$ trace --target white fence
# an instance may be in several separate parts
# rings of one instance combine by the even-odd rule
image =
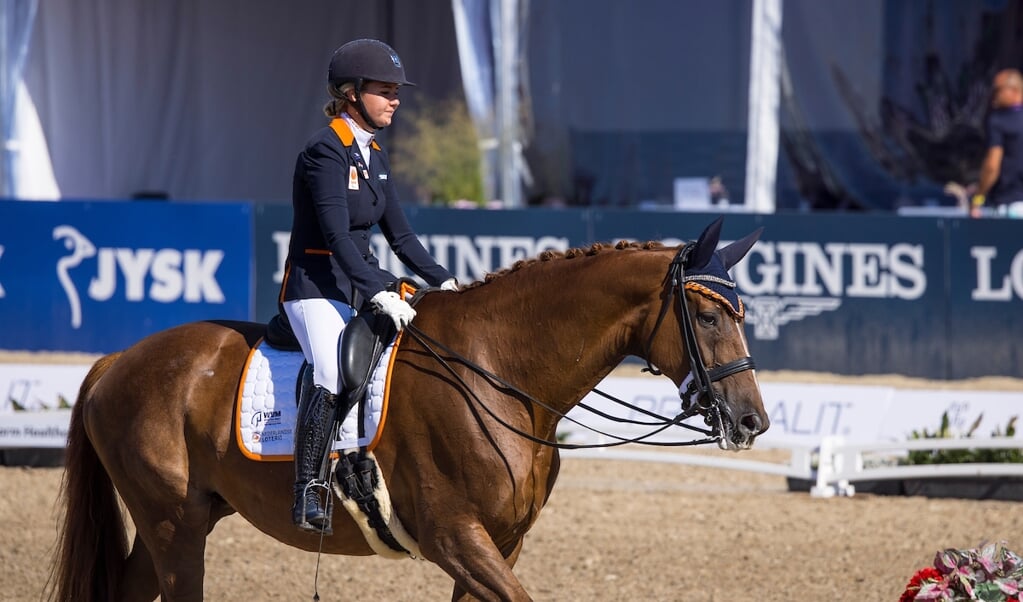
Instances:
[[[658,462],[753,472],[811,481],[810,495],[821,498],[856,495],[855,481],[945,477],[1023,477],[1023,463],[971,463],[898,465],[884,464],[872,466],[870,460],[877,461],[876,455],[886,452],[885,460],[893,463],[910,451],[925,450],[988,449],[1023,449],[1023,440],[1007,437],[979,439],[922,439],[898,442],[847,443],[840,437],[824,437],[818,446],[795,443],[786,445],[776,441],[768,443],[766,447],[790,451],[787,463],[746,460],[734,456],[731,451],[726,455],[703,455],[616,448],[598,448],[563,451],[566,457]]]

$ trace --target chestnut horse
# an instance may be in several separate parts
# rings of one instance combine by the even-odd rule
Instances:
[[[528,594],[512,572],[526,536],[552,491],[560,465],[555,433],[559,420],[628,355],[642,357],[682,388],[683,405],[706,416],[721,447],[745,450],[769,424],[742,330],[742,307],[726,271],[752,247],[760,231],[717,252],[720,219],[695,242],[679,248],[625,243],[544,254],[454,292],[430,292],[422,296],[413,326],[444,350],[436,357],[425,338],[403,337],[393,370],[386,427],[374,453],[390,493],[394,512],[425,558],[439,565],[454,581],[452,600],[529,600]],[[243,455],[234,439],[235,401],[246,357],[265,331],[264,324],[208,321],[187,324],[151,335],[124,351],[98,359],[83,383],[71,419],[62,492],[64,515],[51,589],[58,600],[202,600],[206,536],[220,519],[237,512],[258,529],[285,544],[309,551],[320,550],[320,536],[299,530],[291,522],[293,467],[289,462],[256,462]],[[333,512],[333,533],[322,540],[322,552],[349,555],[374,554],[357,525],[345,511]],[[116,494],[120,495],[138,531],[130,548]]]

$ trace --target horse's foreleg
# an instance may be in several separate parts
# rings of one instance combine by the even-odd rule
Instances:
[[[466,602],[474,599],[469,593],[456,583],[453,590],[452,597],[452,602]],[[509,568],[513,568],[518,558],[520,552],[522,548],[523,540],[519,539],[514,548],[506,558],[506,563]]]
[[[531,598],[511,570],[521,549],[521,539],[512,549],[505,553],[498,549],[484,528],[479,524],[439,531],[432,540],[433,545],[423,551],[426,557],[431,559],[456,581],[452,600],[525,601]]]

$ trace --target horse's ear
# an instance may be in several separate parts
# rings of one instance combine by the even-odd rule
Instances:
[[[754,232],[740,240],[734,242],[718,251],[719,256],[726,270],[730,269],[744,257],[763,232],[763,226],[754,231]]]
[[[714,253],[719,240],[723,220],[723,216],[717,219],[708,226],[701,234],[695,244],[690,256],[688,268],[692,269],[698,269],[707,265],[710,261]]]

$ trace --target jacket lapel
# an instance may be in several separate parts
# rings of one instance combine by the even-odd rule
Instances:
[[[384,197],[382,184],[380,180],[380,170],[383,160],[378,153],[376,159],[372,161],[371,166],[367,169],[366,161],[362,155],[358,145],[355,141],[354,136],[346,121],[341,118],[335,118],[330,125],[350,154],[352,164],[356,167],[359,179],[363,181],[378,201],[383,201]],[[370,144],[370,152],[379,151],[380,149],[375,140]]]

